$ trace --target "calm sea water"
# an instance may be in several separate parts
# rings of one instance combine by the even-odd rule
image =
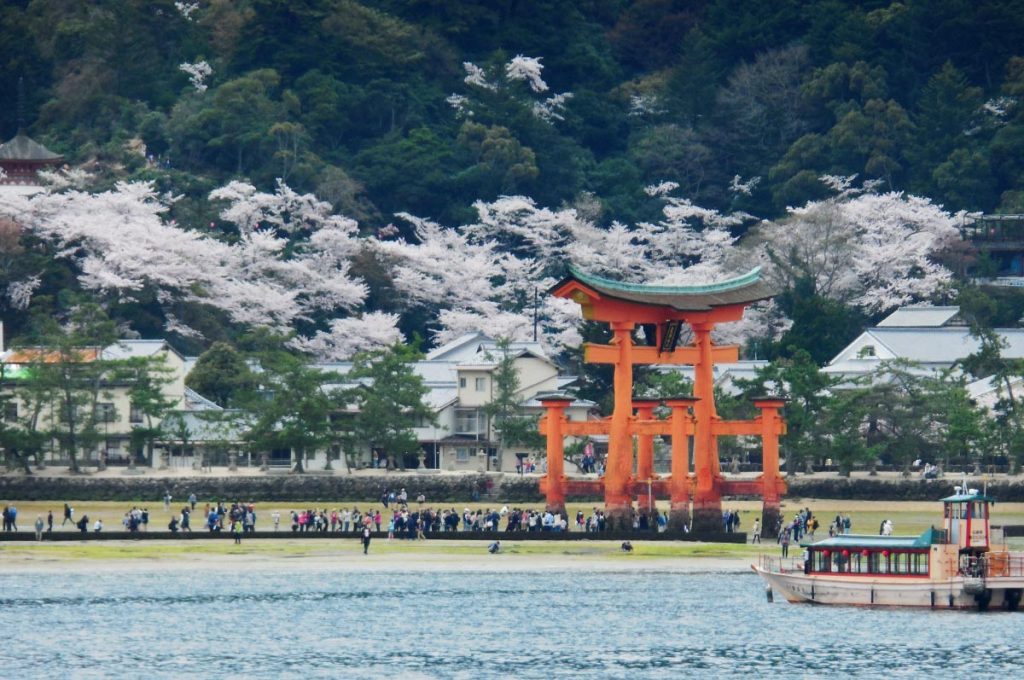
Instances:
[[[933,677],[955,673],[962,677],[1018,677],[1024,665],[1024,614],[834,608],[766,602],[761,582],[753,575],[642,573],[396,573],[385,575],[300,572],[293,573],[182,573],[75,575],[0,574],[0,678],[467,678],[584,678]]]

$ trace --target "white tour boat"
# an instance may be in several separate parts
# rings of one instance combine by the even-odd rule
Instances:
[[[1008,552],[1000,537],[994,537],[990,527],[990,507],[995,501],[974,489],[956,487],[954,495],[943,499],[944,529],[930,528],[919,536],[839,535],[804,545],[806,558],[801,562],[763,556],[753,569],[767,581],[769,600],[778,592],[791,602],[880,606],[908,606],[983,610],[996,607],[1017,611],[1024,588],[1024,552]]]

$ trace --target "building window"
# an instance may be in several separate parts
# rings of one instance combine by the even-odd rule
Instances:
[[[466,447],[457,447],[456,450],[456,461],[462,463],[468,462],[470,458],[470,449]]]
[[[486,387],[486,378],[482,377],[476,377],[475,380],[475,391],[480,392],[485,391]]]
[[[858,355],[859,358],[872,358],[876,356],[875,347],[872,345],[865,345],[859,350]]]
[[[476,437],[483,433],[486,425],[486,417],[479,411],[475,409],[458,409],[455,413],[455,434],[471,436]]]
[[[18,417],[18,404],[15,402],[8,402],[4,404],[4,421],[11,423],[16,422]]]
[[[130,412],[129,419],[130,423],[137,424],[143,422],[143,413],[141,409],[133,403],[130,408]]]
[[[460,377],[459,380],[459,387],[462,388],[466,388],[467,384],[466,378],[464,377]]]
[[[113,403],[106,402],[96,403],[94,414],[94,417],[97,422],[109,423],[116,421],[116,412]]]

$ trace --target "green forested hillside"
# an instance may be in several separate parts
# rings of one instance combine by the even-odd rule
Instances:
[[[33,135],[74,162],[97,161],[110,178],[159,176],[164,187],[196,198],[230,177],[244,177],[267,188],[280,176],[297,189],[315,192],[367,227],[382,226],[399,209],[450,224],[465,218],[473,201],[518,192],[550,206],[600,200],[601,220],[631,222],[651,216],[641,188],[652,181],[673,180],[698,204],[768,217],[822,194],[821,174],[854,174],[935,199],[951,210],[1024,211],[1024,70],[1024,3],[1019,0],[780,1],[699,0],[204,0],[174,3],[169,0],[8,0],[0,10],[0,130],[7,139],[18,127],[17,82],[25,79],[24,117]],[[531,114],[533,92],[489,91],[466,83],[465,61],[492,72],[517,54],[542,58],[549,94],[571,92],[560,120],[546,121]],[[212,67],[205,92],[198,92],[178,65],[204,61]],[[752,193],[737,204],[727,188],[737,175],[744,182],[760,177]],[[206,207],[186,201],[178,204],[179,220],[201,222]],[[137,139],[172,172],[146,168]],[[446,100],[452,94],[468,97],[468,110],[461,117]]]

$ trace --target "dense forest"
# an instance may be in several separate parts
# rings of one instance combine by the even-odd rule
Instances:
[[[716,214],[779,220],[793,207],[827,199],[844,186],[820,180],[854,176],[881,191],[921,196],[947,211],[1024,212],[1024,1],[931,0],[880,1],[602,0],[199,0],[191,3],[166,0],[13,0],[0,7],[0,128],[8,139],[23,121],[32,136],[91,174],[93,192],[127,181],[148,181],[167,201],[159,218],[184,230],[223,229],[221,241],[245,236],[245,227],[229,224],[211,193],[235,180],[280,198],[280,180],[296,192],[313,194],[359,226],[349,237],[396,234],[412,242],[424,239],[424,224],[394,217],[398,212],[451,227],[469,223],[506,196],[531,197],[531,209],[571,210],[600,229],[656,223],[667,233],[673,227],[662,196],[645,188],[669,180],[686,200]],[[831,302],[810,275],[786,279],[780,303],[793,323],[789,339],[823,359],[866,319],[886,311],[885,305],[863,303],[870,285]],[[394,309],[395,275],[379,258],[406,256],[389,244],[371,255],[349,253],[345,273],[364,288],[359,301],[365,311],[397,312],[404,335],[431,337],[428,326],[437,310]],[[179,307],[192,331],[143,296],[118,309],[114,297],[111,312],[147,336],[182,327],[181,341],[192,351],[232,333]],[[48,271],[35,286],[32,307],[46,314],[82,279],[72,263]],[[312,307],[295,323],[310,336],[355,306]],[[528,310],[530,291],[524,287],[479,314]],[[308,230],[288,228],[282,258],[299,257]],[[732,238],[742,236],[757,219],[719,222]],[[529,240],[507,232],[496,244],[509,251],[530,246]],[[919,261],[892,276],[925,277]],[[23,256],[4,273],[12,280],[28,264]],[[609,274],[633,261],[606,262]],[[630,248],[639,239],[626,228],[623,237]],[[927,298],[933,289],[894,301]],[[834,335],[821,346],[814,334]]]
[[[1017,106],[1024,75],[1024,2],[1001,0],[814,1],[668,0],[486,0],[239,0],[108,0],[87,3],[62,0],[13,1],[0,10],[0,131],[9,139],[17,128],[17,82],[25,78],[25,119],[39,139],[74,162],[97,161],[126,176],[148,176],[136,140],[179,172],[167,180],[179,191],[196,192],[238,175],[267,187],[280,176],[296,189],[313,191],[367,226],[381,226],[399,209],[448,223],[465,219],[473,201],[523,193],[550,207],[596,195],[604,219],[630,223],[651,216],[641,188],[655,181],[673,180],[698,204],[725,210],[734,198],[727,190],[733,177],[761,179],[740,207],[763,218],[824,194],[818,175],[862,175],[958,209],[1011,212],[1024,210],[1024,110]],[[491,71],[518,54],[542,59],[549,93],[572,93],[552,123],[531,115],[530,90],[494,91],[468,86],[463,61]],[[209,64],[201,97],[181,64]],[[471,99],[462,116],[447,101],[453,93]]]

